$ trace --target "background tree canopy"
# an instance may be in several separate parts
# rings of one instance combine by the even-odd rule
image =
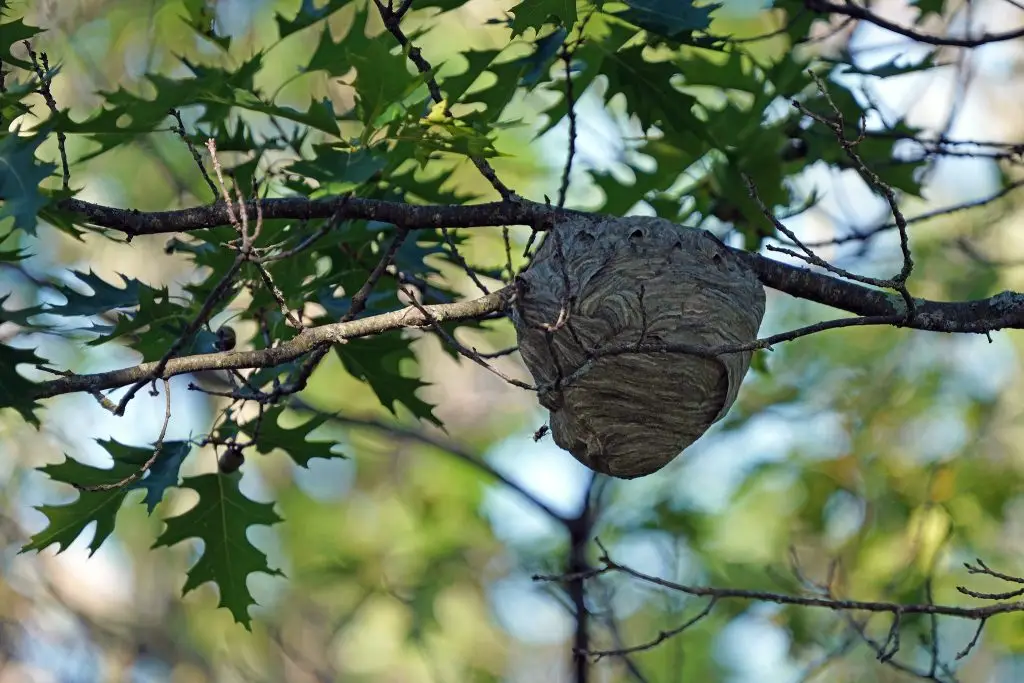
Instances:
[[[1024,160],[1024,8],[1015,0],[834,3],[824,0],[692,4],[686,0],[86,0],[0,1],[0,529],[0,681],[479,681],[1014,681],[1024,679],[1024,516],[1019,335],[999,330],[1024,328],[1020,193]],[[553,444],[508,316],[520,275],[553,226],[581,212],[658,216],[715,234],[768,288],[767,313],[739,399],[723,422],[660,472],[630,481],[595,475]],[[682,352],[651,342],[650,353]],[[683,351],[717,357],[721,348]]]

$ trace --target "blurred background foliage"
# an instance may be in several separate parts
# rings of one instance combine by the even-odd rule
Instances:
[[[151,518],[140,504],[121,509],[113,536],[91,556],[89,531],[61,554],[17,552],[46,522],[32,506],[72,501],[76,494],[33,469],[69,457],[99,465],[107,456],[95,440],[150,444],[159,430],[164,401],[143,391],[120,420],[82,394],[48,401],[39,431],[8,410],[0,419],[0,681],[566,681],[572,618],[562,589],[529,577],[563,570],[569,541],[563,529],[524,499],[450,453],[382,430],[328,419],[289,458],[277,449],[246,460],[241,490],[255,501],[274,502],[285,523],[249,529],[248,536],[288,578],[253,574],[248,583],[258,602],[251,633],[236,625],[209,583],[181,598],[185,572],[197,558],[195,545],[151,548],[167,517],[190,509],[195,493],[174,489]],[[1024,508],[1019,336],[960,337],[865,327],[803,338],[765,354],[727,419],[664,471],[638,481],[597,481],[549,441],[531,438],[546,418],[530,395],[445,351],[436,338],[426,335],[412,343],[419,363],[401,365],[429,385],[419,390],[451,438],[566,515],[575,513],[588,493],[598,501],[597,535],[620,563],[683,583],[798,591],[792,564],[819,581],[837,560],[836,587],[843,596],[900,601],[977,604],[955,588],[999,589],[965,573],[963,563],[979,557],[1008,574],[1024,575]],[[114,89],[153,95],[145,74],[184,76],[182,60],[236,69],[279,38],[278,20],[300,10],[297,0],[81,0],[13,2],[8,14],[45,29],[32,43],[61,67],[52,94],[77,122],[90,119]],[[629,658],[605,657],[595,664],[595,680],[704,681],[903,681],[914,676],[879,660],[845,616],[821,610],[725,601],[686,633]],[[685,157],[671,174],[656,171],[630,145],[640,129],[627,83],[618,99],[600,79],[578,102],[579,143],[569,205],[620,213],[632,210],[683,219],[698,215],[735,243],[758,244],[763,235],[734,233],[714,196],[740,197],[727,174],[701,176],[717,193],[673,186]],[[967,72],[955,65],[868,82],[879,101],[915,128],[939,129],[955,116],[951,136],[1022,140],[1020,41],[975,56]],[[1024,287],[1013,254],[1022,254],[1020,199],[1011,194],[998,202],[914,225],[915,295],[958,300]],[[66,282],[68,269],[93,272],[110,283],[119,275],[183,294],[195,281],[195,263],[180,253],[165,254],[166,238],[135,239],[129,245],[43,226],[19,240],[34,256],[0,269],[0,291],[11,291],[10,310],[47,300],[46,281]],[[194,205],[211,199],[187,148],[173,133],[134,137],[75,169],[80,198],[147,211]],[[829,166],[841,155],[826,138],[806,141],[812,152],[779,168],[780,150],[751,138],[746,168],[820,190],[823,200],[792,222],[806,239],[830,240],[885,221],[885,210],[851,171]],[[494,164],[504,182],[531,199],[557,194],[568,134],[554,86],[516,94],[504,114]],[[595,648],[642,643],[698,614],[704,603],[612,574],[591,586]],[[442,74],[462,72],[461,52],[504,48],[508,28],[487,22],[512,4],[475,0],[468,3],[437,2],[410,15],[404,27]],[[317,31],[304,28],[272,48],[254,74],[255,87],[302,112],[327,97],[337,113],[352,109],[353,92],[324,73],[303,74],[317,49]],[[1012,166],[967,156],[935,160],[887,180],[917,194],[904,205],[910,215],[988,196],[1015,175]],[[792,30],[744,47],[765,65],[812,57],[845,60],[866,71],[888,64],[901,47],[879,30],[826,27],[808,22],[797,29],[816,39],[794,52]],[[957,664],[961,681],[1024,681],[1024,615],[993,618],[970,656]],[[302,400],[324,412],[391,420],[375,393],[332,356],[315,375]],[[51,337],[21,340],[75,371],[100,371],[137,361],[126,349]],[[484,196],[490,188],[468,163],[445,157],[416,174],[425,199]],[[712,33],[744,39],[776,30],[789,14],[738,0],[714,11]],[[697,99],[720,110],[722,131],[742,120],[742,67],[733,90],[716,67],[703,78],[694,65],[687,78]],[[826,254],[845,267],[886,274],[899,262],[893,234],[829,247]],[[220,405],[174,380],[174,416],[168,438],[185,439],[209,431]],[[828,316],[822,307],[771,293],[762,336]],[[928,668],[930,619],[907,616],[897,662]],[[466,232],[463,252],[473,264],[500,270],[505,257],[499,230]],[[947,661],[971,639],[975,624],[941,618],[938,645]],[[502,322],[460,334],[466,343],[494,351],[514,343],[512,328]],[[220,54],[181,19],[213,10],[219,35],[231,37],[229,52]],[[455,265],[438,260],[439,277],[461,294],[474,291]],[[217,458],[203,447],[183,465],[186,475],[213,471]],[[357,15],[349,6],[327,19],[336,35],[343,35]],[[880,615],[859,626],[881,643],[890,620]],[[1003,21],[1003,4],[979,3],[978,20]],[[680,151],[645,148],[663,170]],[[79,159],[96,143],[71,137],[68,154]],[[516,356],[496,361],[504,371],[525,378]],[[371,12],[370,41],[390,41]],[[285,411],[278,426],[285,429],[310,418]],[[399,407],[400,423],[416,423],[407,407]],[[39,156],[57,159],[52,137]]]

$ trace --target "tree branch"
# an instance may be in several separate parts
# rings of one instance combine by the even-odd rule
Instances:
[[[805,7],[814,12],[840,15],[867,22],[915,41],[931,45],[973,48],[993,43],[1013,40],[1024,36],[1024,28],[998,33],[984,33],[978,37],[956,38],[922,33],[889,21],[865,8],[848,1],[842,4],[833,3],[826,0],[804,0]]]
[[[732,249],[755,273],[762,284],[797,297],[852,313],[863,318],[828,321],[753,342],[752,348],[760,348],[828,329],[865,324],[895,324],[921,330],[952,333],[985,333],[1006,328],[1024,329],[1024,294],[1006,291],[979,301],[945,302],[913,299],[913,316],[906,319],[907,305],[900,296],[811,269],[785,264],[755,253]],[[407,327],[425,327],[448,320],[476,319],[504,311],[514,294],[511,286],[480,298],[464,302],[407,308],[360,320],[346,320],[302,331],[298,336],[276,347],[251,351],[231,351],[169,359],[161,370],[160,363],[149,363],[105,373],[65,376],[39,384],[33,397],[44,398],[66,393],[110,389],[141,381],[207,370],[221,370],[276,366],[333,343]],[[442,226],[477,227],[523,223],[548,230],[557,219],[581,214],[523,200],[464,206],[425,206],[341,196],[313,201],[297,198],[260,200],[263,218],[361,218],[385,221],[397,225],[401,230]],[[136,235],[190,230],[230,223],[229,206],[222,204],[165,212],[146,213],[113,208],[73,199],[60,202],[63,208],[79,212],[96,224]],[[647,349],[714,355],[730,351],[723,349]],[[250,202],[235,209],[257,215],[256,203]]]
[[[381,221],[410,229],[421,229],[510,225],[538,225],[544,220],[557,220],[558,216],[579,215],[575,212],[521,199],[472,205],[420,205],[339,195],[312,200],[301,197],[260,199],[264,220],[279,219],[327,219],[337,214],[340,219],[360,219]],[[175,233],[219,227],[230,223],[228,207],[222,203],[165,211],[148,212],[104,206],[77,199],[66,199],[57,203],[58,208],[82,215],[92,225],[122,231],[130,238],[141,235]],[[244,205],[250,219],[256,218],[256,201],[249,201]]]
[[[261,203],[264,219],[302,219],[325,218],[378,220],[410,229],[528,225],[546,229],[560,218],[579,216],[581,212],[563,209],[521,199],[473,205],[450,205],[430,206],[342,196],[313,200],[298,198],[262,199]],[[791,295],[859,315],[890,316],[903,313],[903,303],[898,296],[811,270],[782,263],[755,253],[733,249],[755,272],[764,285]],[[916,319],[909,327],[932,331],[981,333],[1006,328],[1024,328],[1024,294],[1004,292],[984,300],[961,302],[942,302],[916,300]],[[99,205],[75,199],[59,202],[61,208],[83,215],[94,225],[122,231],[129,235],[160,234],[212,228],[229,223],[227,206],[219,204],[162,212],[142,212]],[[256,202],[248,202],[245,207],[252,217],[256,216]]]
[[[796,606],[819,608],[842,612],[855,611],[906,615],[917,614],[948,616],[971,620],[983,620],[1001,614],[1024,612],[1024,601],[1003,602],[973,607],[965,607],[930,603],[904,604],[893,602],[856,600],[810,595],[797,595],[760,590],[705,586],[695,586],[682,584],[647,574],[613,561],[605,554],[600,559],[604,566],[586,572],[560,575],[533,575],[533,580],[566,583],[587,579],[611,572],[627,575],[646,583],[693,596],[710,598],[716,601],[733,600],[753,601]]]
[[[230,351],[173,358],[167,361],[163,370],[156,378],[151,375],[159,366],[159,361],[146,363],[124,369],[86,375],[72,375],[41,383],[35,388],[34,398],[45,398],[68,393],[116,388],[144,379],[163,379],[178,375],[207,370],[222,370],[277,366],[322,346],[408,327],[425,327],[437,322],[478,318],[503,309],[511,296],[510,289],[503,289],[490,295],[469,301],[423,306],[421,310],[412,306],[371,317],[305,329],[292,339],[276,347],[250,351]],[[434,321],[429,320],[424,312],[428,312]]]

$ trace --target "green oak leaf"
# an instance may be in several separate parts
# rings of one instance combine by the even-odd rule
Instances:
[[[36,327],[28,319],[45,312],[44,306],[34,306],[26,308],[14,310],[8,310],[3,307],[4,302],[12,296],[9,294],[0,297],[0,323],[5,322],[12,322],[23,327]]]
[[[424,9],[429,7],[438,8],[442,13],[456,9],[466,4],[470,0],[417,0],[414,6],[418,9]]]
[[[534,50],[530,55],[519,60],[525,71],[522,78],[522,84],[526,86],[533,86],[546,77],[554,60],[559,53],[570,32],[564,27],[560,27],[550,34],[535,41],[533,46]]]
[[[109,491],[82,491],[77,499],[70,504],[56,506],[46,505],[35,508],[46,516],[48,521],[46,528],[34,536],[20,551],[41,550],[54,543],[58,543],[58,553],[67,549],[74,541],[92,522],[96,522],[94,534],[88,546],[91,555],[98,549],[114,530],[116,515],[128,491],[124,489],[116,489]]]
[[[0,408],[10,407],[18,411],[24,420],[38,427],[40,422],[33,412],[40,407],[37,401],[31,397],[35,387],[33,383],[16,372],[16,367],[20,364],[29,364],[33,366],[47,362],[30,349],[17,349],[4,344],[0,344]]]
[[[302,30],[326,18],[352,1],[353,0],[329,0],[321,7],[316,7],[313,0],[303,0],[300,8],[294,19],[288,21],[280,14],[274,15],[281,39]]]
[[[486,72],[500,54],[502,50],[469,50],[460,54],[468,62],[464,72],[438,79],[440,87],[446,96],[450,105],[459,102],[472,85]]]
[[[196,303],[191,307],[181,304],[180,300],[170,296],[166,288],[154,289],[143,286],[139,293],[138,310],[119,313],[115,325],[94,325],[90,330],[101,334],[86,344],[90,346],[99,346],[119,339],[130,345],[132,349],[142,354],[144,361],[159,359],[179,340],[189,322],[193,319],[201,303]],[[216,341],[215,334],[206,330],[200,330],[179,349],[180,354],[205,353],[216,351],[212,344]]]
[[[697,103],[697,98],[676,89],[670,81],[678,72],[678,67],[669,61],[649,62],[643,58],[643,46],[633,46],[606,56],[604,72],[608,79],[607,99],[620,92],[624,96],[631,113],[637,117],[645,130],[654,125],[660,126],[666,133],[672,143],[685,151],[702,154],[708,141],[707,123],[697,118],[692,110]]]
[[[628,8],[614,15],[656,35],[670,39],[677,39],[683,34],[688,34],[694,31],[705,31],[710,25],[712,12],[722,5],[718,3],[711,3],[697,7],[691,0],[624,0]]]
[[[605,22],[600,33],[588,38],[574,53],[574,90],[581,93],[588,88],[598,76],[604,73],[604,62],[612,55],[616,54],[625,44],[639,33],[634,27],[615,22]],[[542,112],[548,119],[546,124],[538,130],[536,137],[542,136],[566,117],[569,107],[569,100],[564,95],[564,87],[560,84],[549,92],[558,96],[557,101],[547,109]],[[592,31],[595,23],[591,21],[589,25]]]
[[[913,4],[917,6],[921,11],[917,21],[918,24],[932,14],[942,15],[945,5],[945,0],[913,0]]]
[[[310,433],[318,428],[327,420],[327,416],[317,415],[297,426],[286,428],[279,425],[279,418],[285,411],[284,407],[278,406],[264,410],[263,418],[258,422],[258,434],[256,430],[258,421],[251,421],[240,426],[240,430],[253,440],[256,448],[260,453],[266,454],[277,448],[287,453],[295,463],[306,468],[312,458],[344,458],[344,455],[332,451],[335,441],[311,441],[307,438]]]
[[[5,64],[17,66],[31,72],[33,68],[31,62],[14,57],[10,50],[13,45],[32,38],[38,34],[44,32],[42,28],[26,24],[22,18],[17,20],[0,22],[0,57]],[[0,6],[0,18],[7,18],[8,2],[2,2]]]
[[[836,58],[822,60],[823,62],[833,64],[839,73],[850,74],[888,78],[937,68],[941,65],[936,62],[937,52],[932,52],[922,59],[909,62],[903,55],[899,55],[887,62],[870,68],[864,68],[857,65],[854,55],[847,51],[842,53]]]
[[[192,448],[189,442],[165,442],[151,467],[142,478],[120,487],[108,490],[90,491],[80,490],[76,500],[64,505],[46,505],[36,508],[47,517],[48,524],[42,531],[34,535],[20,551],[41,550],[54,543],[58,543],[58,552],[65,551],[91,523],[96,522],[96,529],[88,546],[92,555],[114,531],[116,515],[126,496],[133,490],[144,489],[146,494],[143,500],[150,515],[161,500],[167,488],[177,485],[178,474],[181,464]],[[55,481],[87,487],[117,483],[137,472],[153,456],[153,448],[130,447],[113,441],[98,441],[115,460],[110,468],[93,467],[67,457],[60,463],[39,468]]]
[[[524,0],[511,9],[514,16],[511,26],[513,37],[520,35],[529,28],[538,30],[548,23],[550,18],[554,17],[563,26],[570,29],[577,21],[577,15],[576,0]]]
[[[14,245],[14,249],[8,249],[0,248],[0,262],[15,263],[27,259],[33,255],[24,247],[18,244],[19,240],[13,229],[0,236],[0,245],[2,245],[10,239]]]
[[[248,575],[258,572],[273,576],[282,574],[279,569],[270,569],[265,555],[247,539],[247,529],[254,525],[274,525],[282,520],[274,511],[272,503],[262,503],[251,500],[242,494],[239,488],[240,474],[211,473],[183,479],[182,485],[197,492],[200,498],[195,506],[184,513],[166,520],[166,528],[152,547],[171,546],[191,538],[197,538],[204,543],[199,559],[189,570],[182,591],[183,595],[207,582],[215,582],[220,592],[219,606],[228,608],[236,621],[251,630],[251,618],[247,609],[256,603],[247,585]]]
[[[346,370],[354,377],[369,384],[383,405],[395,414],[395,404],[400,403],[406,406],[416,417],[428,420],[441,427],[440,420],[433,414],[433,406],[416,396],[416,390],[428,385],[418,378],[403,375],[400,368],[403,361],[416,361],[410,346],[410,341],[399,334],[384,334],[372,339],[354,339],[334,347]]]
[[[403,101],[413,93],[423,82],[423,75],[410,73],[405,54],[394,50],[393,43],[378,36],[369,37],[366,33],[369,12],[361,11],[356,16],[346,35],[336,43],[333,39],[329,27],[325,26],[321,33],[317,46],[305,67],[306,72],[323,71],[333,77],[346,76],[354,68],[357,76],[350,83],[355,89],[357,97],[357,109],[360,119],[365,123],[377,122],[383,116],[390,117],[393,109],[398,112]]]
[[[190,453],[193,445],[187,441],[175,441],[165,442],[159,454],[143,478],[129,485],[130,490],[142,489],[146,491],[143,501],[147,508],[147,513],[152,514],[156,507],[162,500],[167,489],[178,485],[181,465]],[[107,446],[108,451],[117,459],[119,452],[131,450],[140,451],[152,456],[152,448],[140,449],[123,445],[110,441]],[[132,455],[133,459],[139,457]]]
[[[323,184],[331,184],[330,193],[335,194],[350,190],[363,184],[386,166],[387,161],[385,157],[366,148],[345,148],[327,144],[313,146],[313,158],[309,160],[300,160],[290,166],[289,171],[314,179]]]
[[[116,309],[131,308],[138,305],[143,289],[156,292],[138,280],[122,276],[125,285],[122,289],[107,282],[90,270],[88,273],[76,271],[70,272],[76,279],[93,290],[93,294],[84,294],[66,285],[56,286],[57,291],[67,299],[66,304],[47,306],[46,313],[67,317],[72,316],[89,316],[101,314]]]
[[[46,137],[47,131],[43,130],[29,136],[22,136],[16,133],[3,134],[0,144],[0,218],[13,217],[15,226],[30,234],[35,234],[38,213],[50,200],[41,190],[41,183],[51,175],[56,168],[56,164],[40,162],[36,157],[36,151]]]
[[[189,27],[199,35],[219,46],[226,51],[230,48],[231,36],[218,36],[214,30],[216,18],[214,3],[209,0],[184,0],[185,15],[181,18]]]

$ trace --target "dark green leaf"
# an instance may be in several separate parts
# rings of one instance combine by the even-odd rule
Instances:
[[[466,69],[460,74],[445,77],[439,80],[439,85],[447,98],[450,105],[460,101],[466,92],[492,64],[501,52],[500,50],[483,50],[479,51],[471,50],[461,54],[468,62]]]
[[[317,180],[322,184],[331,184],[330,193],[342,193],[364,183],[387,165],[387,159],[366,148],[344,148],[332,145],[315,145],[313,149],[314,155],[313,159],[299,161],[289,167],[289,171]]]
[[[0,207],[0,220],[7,217],[13,217],[15,227],[34,235],[39,211],[50,201],[41,191],[41,183],[50,176],[56,168],[55,164],[40,162],[36,157],[36,151],[46,137],[45,131],[36,131],[30,136],[22,136],[16,133],[8,133],[0,138],[0,199],[3,203]]]
[[[132,483],[129,487],[133,489],[141,488],[147,490],[143,501],[151,515],[155,508],[162,500],[167,488],[178,486],[180,467],[191,451],[192,445],[186,441],[164,442],[159,455],[142,479]],[[110,441],[112,445],[107,448],[115,455],[114,447],[128,448]],[[148,453],[151,458],[152,449],[141,449]]]
[[[20,551],[41,550],[54,543],[58,543],[58,552],[66,550],[83,531],[92,523],[96,523],[94,534],[89,544],[90,555],[94,553],[110,535],[114,529],[116,515],[128,491],[123,488],[106,491],[82,491],[74,502],[64,505],[52,506],[46,505],[36,508],[48,518],[47,528],[35,535]]]
[[[353,0],[329,0],[320,7],[316,7],[314,0],[302,0],[302,4],[294,20],[286,20],[280,13],[275,16],[279,31],[281,39],[310,26],[328,17],[339,9],[350,3]]]
[[[189,27],[199,35],[211,41],[225,51],[229,49],[231,40],[230,36],[218,36],[215,31],[216,23],[216,12],[212,0],[184,0],[184,7],[186,14],[182,18]]]
[[[470,0],[416,0],[413,6],[417,9],[423,9],[432,7],[440,9],[442,13],[456,9],[466,4]]]
[[[345,37],[336,42],[332,39],[329,27],[324,26],[318,45],[306,67],[306,71],[323,71],[331,76],[340,77],[355,69],[357,75],[352,83],[355,88],[360,119],[365,123],[375,122],[390,108],[396,108],[396,114],[401,113],[400,103],[423,83],[423,75],[410,73],[405,54],[394,51],[394,43],[382,36],[368,37],[366,33],[368,13],[362,10],[357,15]]]
[[[204,543],[200,558],[190,569],[183,590],[184,594],[207,582],[214,581],[220,592],[219,606],[228,608],[236,621],[250,629],[251,619],[248,610],[249,606],[256,604],[247,586],[248,575],[258,572],[273,575],[281,575],[280,570],[269,568],[266,556],[247,539],[247,529],[254,525],[272,525],[282,520],[273,510],[273,504],[255,502],[244,496],[239,489],[240,474],[226,475],[214,473],[184,479],[182,485],[197,492],[200,498],[195,506],[180,515],[166,520],[166,529],[155,542],[154,547],[171,546],[190,538],[197,538]]]
[[[19,364],[28,364],[33,366],[46,363],[45,359],[38,356],[33,349],[17,349],[4,344],[0,344],[0,408],[10,407],[18,411],[26,422],[38,426],[39,422],[34,412],[39,406],[38,402],[31,398],[35,385],[24,377],[17,373],[16,369]],[[4,299],[0,299],[1,306]]]
[[[89,491],[81,490],[77,499],[69,504],[52,506],[46,505],[38,508],[48,519],[47,528],[32,537],[21,551],[42,550],[54,543],[58,543],[58,552],[66,550],[90,523],[97,523],[94,535],[88,546],[92,555],[113,532],[118,510],[129,492],[140,488],[146,490],[144,501],[150,514],[162,498],[167,488],[176,485],[181,463],[191,450],[189,442],[166,442],[152,465],[143,478],[111,490]],[[66,457],[64,462],[39,468],[55,481],[88,487],[117,483],[136,473],[153,456],[153,448],[130,447],[113,441],[99,441],[115,461],[110,468],[97,468]]]
[[[332,452],[335,441],[311,441],[307,439],[308,435],[322,425],[327,420],[325,416],[317,415],[297,426],[285,428],[279,424],[279,420],[286,410],[280,406],[265,410],[262,419],[258,421],[252,421],[240,426],[240,430],[252,439],[257,450],[261,453],[268,453],[278,448],[287,453],[300,467],[308,467],[309,461],[314,458],[330,459],[346,456]]]
[[[574,52],[573,66],[573,83],[575,92],[582,92],[588,88],[597,76],[603,73],[602,67],[606,58],[615,53],[628,41],[637,35],[637,31],[631,27],[617,23],[606,23],[604,32],[593,36]],[[555,126],[568,114],[568,101],[564,94],[564,88],[560,83],[557,88],[552,89],[551,93],[558,96],[556,103],[542,112],[548,117],[548,121],[537,133],[538,138]]]
[[[865,69],[857,65],[854,56],[848,53],[842,54],[836,59],[823,59],[822,61],[835,65],[839,74],[853,74],[886,78],[929,70],[939,67],[935,60],[937,54],[933,52],[922,59],[910,61],[902,55],[895,57],[891,60],[880,65]]]
[[[577,15],[576,0],[524,0],[511,9],[514,16],[511,26],[513,37],[521,34],[530,27],[538,31],[553,17],[560,25],[570,29],[577,21]]]
[[[934,14],[941,16],[943,13],[945,5],[945,0],[913,0],[913,4],[917,6],[921,11],[916,23],[919,23],[927,19],[929,15]]]
[[[30,318],[45,312],[44,306],[35,306],[11,311],[3,308],[4,303],[12,295],[6,295],[0,298],[0,322],[12,322],[24,327],[31,327]]]
[[[401,371],[402,362],[416,361],[410,346],[410,341],[397,334],[385,334],[373,339],[354,339],[345,344],[335,345],[335,350],[347,371],[354,377],[369,384],[383,405],[394,414],[396,404],[403,404],[417,417],[428,420],[440,426],[440,422],[433,414],[433,407],[416,396],[416,390],[428,385],[416,377],[404,376]]]
[[[679,39],[681,35],[697,31],[705,31],[710,25],[712,12],[722,5],[718,3],[711,3],[696,7],[691,0],[623,0],[629,6],[626,10],[616,13],[617,17],[630,22],[655,34],[670,39]]]
[[[521,83],[526,86],[532,86],[546,76],[554,60],[558,54],[568,35],[568,29],[560,27],[551,33],[535,42],[533,52],[529,56],[522,58],[520,62],[524,68],[524,72]]]
[[[643,58],[643,46],[635,46],[607,55],[604,62],[604,72],[608,79],[608,98],[620,93],[624,96],[628,109],[636,116],[645,130],[656,124],[672,135],[672,142],[685,151],[700,153],[705,146],[707,124],[696,117],[692,111],[697,102],[694,97],[677,90],[670,81],[679,71],[672,62],[648,62]]]
[[[177,340],[193,317],[196,311],[189,307],[173,301],[166,289],[156,290],[144,286],[139,293],[138,310],[128,313],[119,313],[116,324],[103,329],[93,328],[102,335],[88,342],[89,346],[97,346],[129,336],[128,342],[133,349],[142,353],[144,362],[161,358]],[[212,348],[200,348],[204,341],[197,335],[179,351],[183,354],[214,351]]]
[[[308,109],[303,111],[288,106],[276,105],[264,102],[252,93],[244,90],[235,90],[232,98],[223,100],[224,104],[230,104],[264,114],[293,121],[327,133],[333,135],[339,135],[337,123],[338,116],[334,111],[331,99],[325,96],[321,101],[312,101]]]
[[[731,52],[724,55],[703,50],[694,50],[673,61],[683,77],[683,86],[704,86],[721,89],[730,89],[759,94],[765,91],[764,81],[757,76],[749,58],[738,52]]]
[[[10,50],[13,45],[29,39],[42,32],[42,28],[26,24],[22,18],[17,20],[0,22],[0,58],[5,64],[18,66],[23,69],[31,71],[33,67],[31,63],[14,57]],[[7,17],[7,11],[0,11],[0,16]],[[0,10],[7,10],[6,3]]]
[[[56,286],[57,291],[67,299],[66,303],[59,305],[50,305],[45,312],[63,316],[91,316],[117,309],[136,307],[139,303],[141,290],[156,291],[137,280],[124,277],[125,283],[124,289],[114,286],[104,280],[90,270],[88,273],[74,271],[70,272],[77,280],[93,290],[93,294],[84,294],[65,285]]]

